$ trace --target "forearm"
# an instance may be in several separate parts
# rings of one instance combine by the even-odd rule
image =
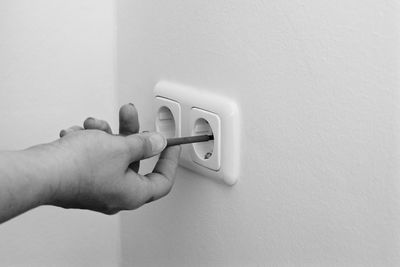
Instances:
[[[54,185],[53,181],[56,175],[54,165],[56,160],[49,157],[48,152],[51,151],[51,145],[41,145],[26,150],[11,152],[0,152],[0,223],[1,223],[18,215],[43,204],[48,204],[51,197]]]

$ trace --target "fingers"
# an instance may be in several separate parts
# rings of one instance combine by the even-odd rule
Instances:
[[[64,129],[60,131],[59,136],[62,137],[72,132],[77,131],[83,130],[84,129],[80,126],[73,126],[67,129]]]
[[[112,134],[112,132],[111,128],[107,122],[106,121],[93,118],[90,117],[85,120],[83,125],[85,129],[95,129],[99,130]]]
[[[139,129],[138,113],[134,105],[130,103],[125,105],[121,107],[119,112],[120,130],[120,135],[129,135],[133,134],[138,133]],[[107,133],[112,134],[112,131],[110,126],[106,121],[93,118],[90,117],[85,120],[83,125],[84,129],[95,129],[107,132]],[[71,132],[79,130],[83,130],[83,128],[78,126],[73,126],[66,130],[62,130],[59,135],[62,137]]]
[[[163,151],[152,173],[148,174],[144,176],[136,173],[129,169],[127,173],[127,180],[129,184],[124,187],[125,193],[128,196],[125,203],[127,209],[133,209],[150,202],[158,199],[168,194],[170,191],[173,185],[178,165],[178,161],[181,149],[179,145],[173,147],[169,147]]]
[[[135,134],[139,132],[139,126],[138,113],[134,105],[130,103],[125,105],[120,108],[119,115],[119,133],[122,135],[128,135]]]
[[[130,103],[121,107],[119,113],[119,131],[120,135],[124,135],[125,136],[138,133],[139,131],[139,126],[138,113],[135,107],[132,103]],[[138,162],[132,162],[129,167],[134,171],[137,173],[140,167],[140,161],[136,161]]]
[[[135,134],[127,136],[125,138],[128,150],[130,163],[154,156],[162,152],[165,148],[167,144],[166,139],[164,136],[158,133],[154,132],[155,133],[147,133]]]
[[[112,132],[111,128],[107,122],[105,121],[89,117],[85,120],[83,126],[85,127],[77,126],[73,126],[67,129],[65,129],[61,130],[59,136],[62,137],[72,132],[87,129],[95,129],[107,132],[107,133],[112,134]]]
[[[172,188],[176,174],[176,171],[178,166],[178,162],[181,150],[181,146],[172,146],[174,147],[169,147],[163,151],[152,173],[145,175],[150,180],[151,188],[151,196],[147,198],[146,203],[156,200],[168,194]]]

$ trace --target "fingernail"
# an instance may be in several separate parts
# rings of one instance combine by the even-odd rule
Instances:
[[[149,139],[151,143],[152,147],[152,152],[155,153],[159,153],[165,148],[166,144],[166,140],[164,136],[158,133],[153,133],[150,137]]]
[[[88,117],[87,120],[94,120],[94,118],[92,117]]]

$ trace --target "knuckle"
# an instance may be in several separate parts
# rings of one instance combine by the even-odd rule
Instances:
[[[135,198],[130,197],[126,197],[122,200],[121,205],[124,210],[133,210],[138,208],[139,207],[140,207],[138,200]]]
[[[94,118],[89,117],[85,119],[83,125],[84,123],[84,127],[85,127],[89,126],[90,122],[95,120],[94,119]]]
[[[121,210],[117,209],[111,209],[113,208],[109,209],[108,209],[102,212],[103,213],[107,215],[113,215],[119,212]]]
[[[139,147],[141,151],[145,152],[148,146],[148,140],[145,136],[141,135],[137,135],[139,142]]]
[[[111,210],[117,208],[120,210],[130,210],[135,209],[139,207],[137,204],[138,202],[138,198],[141,192],[136,192],[139,190],[133,190],[128,186],[124,186],[119,189],[117,193],[115,193],[114,200],[114,204],[116,204],[112,207],[110,207]]]
[[[165,191],[162,192],[160,196],[161,197],[159,198],[164,197],[170,193],[172,189],[172,185],[173,185],[170,181],[165,188]]]
[[[134,140],[133,145],[130,146],[131,152],[131,153],[136,154],[141,158],[145,157],[148,149],[148,142],[147,138],[143,136],[138,134],[139,135],[135,135],[135,142]]]
[[[112,215],[117,213],[122,210],[123,210],[123,206],[119,203],[121,201],[116,201],[114,198],[114,200],[107,203],[106,202],[103,208],[102,213],[104,213],[108,215]]]

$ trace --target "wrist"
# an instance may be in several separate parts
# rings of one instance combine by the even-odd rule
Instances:
[[[61,171],[62,161],[60,155],[60,150],[55,143],[49,143],[36,146],[20,151],[16,152],[20,163],[18,167],[23,174],[27,177],[31,187],[30,193],[32,194],[32,198],[36,200],[36,206],[51,204],[57,192],[61,177]]]

